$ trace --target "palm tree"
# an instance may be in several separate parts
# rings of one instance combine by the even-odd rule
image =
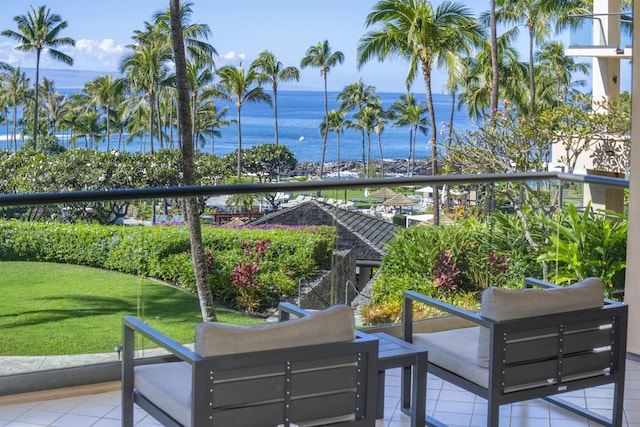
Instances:
[[[328,72],[335,66],[344,62],[344,54],[339,51],[333,52],[327,40],[320,42],[317,45],[309,47],[301,61],[301,68],[305,68],[309,66],[320,69],[320,73],[323,78],[324,84],[324,107],[325,113],[324,117],[325,127],[328,120],[327,76]],[[327,140],[326,133],[323,137],[323,143],[319,176],[321,180],[323,176],[324,163]]]
[[[278,85],[280,82],[299,81],[299,72],[298,68],[291,66],[285,67],[281,62],[276,59],[275,55],[267,50],[265,50],[258,55],[251,65],[251,68],[257,72],[257,78],[259,83],[270,82],[273,93],[274,120],[275,138],[276,145],[280,144],[279,143],[277,97]]]
[[[564,0],[556,0],[552,1],[544,0],[495,0],[498,8],[495,12],[497,22],[501,22],[508,25],[512,24],[516,26],[522,24],[526,29],[528,33],[528,53],[529,75],[529,89],[530,95],[529,105],[530,113],[533,114],[536,108],[536,87],[534,53],[536,43],[543,43],[552,31],[553,20],[560,15],[559,11]]]
[[[106,149],[109,150],[110,138],[111,132],[110,125],[114,117],[111,108],[123,102],[126,88],[126,80],[123,78],[116,78],[111,74],[99,77],[90,82],[86,86],[86,90],[93,102],[97,105],[103,106],[105,114],[106,130]]]
[[[17,67],[10,70],[7,74],[4,89],[4,93],[7,98],[8,104],[12,109],[12,119],[11,142],[13,145],[13,150],[17,151],[17,137],[18,115],[18,107],[23,104],[25,98],[28,90],[29,80],[24,72],[22,72],[20,67]]]
[[[213,82],[214,78],[214,72],[210,63],[203,62],[195,60],[197,61],[187,61],[187,78],[191,93],[192,123],[192,132],[194,136],[194,143],[197,132],[196,125],[200,104],[199,98],[202,90],[206,90],[205,88]]]
[[[130,46],[133,50],[126,55],[120,67],[121,71],[125,73],[128,80],[134,91],[139,91],[147,97],[146,101],[149,109],[148,121],[149,143],[150,152],[154,153],[153,135],[154,137],[154,121],[156,110],[157,97],[160,89],[161,82],[167,78],[168,70],[168,62],[171,58],[171,50],[167,45],[158,41],[151,41],[148,39],[138,45]],[[141,97],[139,101],[144,101]]]
[[[484,37],[483,30],[469,8],[461,4],[444,1],[436,9],[426,0],[380,0],[366,18],[365,23],[367,27],[378,26],[361,37],[357,50],[357,61],[360,67],[374,57],[383,62],[388,57],[393,56],[406,59],[410,62],[406,85],[410,88],[420,68],[424,79],[431,126],[432,174],[437,174],[437,135],[431,83],[433,66],[441,62],[444,55],[450,52],[466,51],[472,46],[477,45]],[[434,209],[434,224],[439,225],[439,211]]]
[[[350,127],[361,129],[365,132],[367,139],[366,159],[365,166],[365,177],[370,178],[371,143],[371,134],[374,130],[377,113],[379,106],[372,102],[371,102],[364,106],[358,112],[354,114],[355,123],[350,123]]]
[[[4,30],[1,34],[15,40],[20,44],[15,49],[27,52],[35,51],[36,55],[35,90],[35,101],[33,134],[32,147],[36,149],[38,128],[39,82],[40,57],[45,49],[53,59],[69,65],[73,65],[73,59],[56,48],[66,46],[75,46],[75,41],[67,37],[60,37],[60,32],[68,26],[67,22],[62,20],[60,15],[51,13],[49,9],[44,6],[40,6],[37,11],[31,6],[31,11],[24,15],[18,15],[12,19],[17,23],[18,31]]]
[[[331,131],[334,131],[336,134],[337,146],[336,144],[337,162],[337,172],[338,180],[340,180],[341,165],[340,152],[340,136],[343,132],[346,124],[345,119],[345,111],[341,110],[331,110],[328,115],[328,121],[321,123],[320,131],[322,135]]]
[[[250,69],[246,72],[241,65],[237,67],[228,65],[219,69],[217,73],[220,78],[219,89],[219,96],[224,99],[234,101],[237,111],[237,127],[238,137],[237,160],[237,176],[240,180],[242,171],[242,157],[241,153],[242,147],[241,124],[241,109],[244,102],[264,102],[271,105],[271,98],[257,83],[258,77],[256,71]]]
[[[206,41],[212,36],[211,28],[206,24],[198,23],[191,23],[190,19],[193,13],[193,2],[188,1],[181,4],[179,9],[183,35],[186,51],[187,59],[201,63],[208,63],[213,65],[213,56],[218,54],[216,49]],[[171,12],[169,7],[164,11],[156,12],[153,17],[154,27],[156,29],[155,34],[163,38],[166,44],[170,47],[172,46],[171,29]]]
[[[359,81],[348,85],[338,95],[338,100],[340,103],[340,109],[347,112],[352,111],[357,108],[359,112],[362,108],[362,107],[373,100],[377,96],[375,86],[365,85],[361,78]],[[363,168],[366,168],[365,149],[365,134],[364,129],[361,129],[362,145],[362,154]]]
[[[374,110],[373,125],[374,123],[373,130],[375,134],[376,132],[379,152],[381,175],[383,179],[385,177],[384,166],[384,160],[382,146],[381,135],[385,128],[387,121],[387,115],[380,104],[376,104]]]
[[[190,113],[189,86],[187,75],[186,59],[180,14],[180,0],[170,0],[172,41],[176,71],[176,85],[178,97],[178,104],[180,127],[183,142],[182,147],[182,168],[184,185],[197,185],[194,164],[193,138]],[[203,246],[198,204],[195,197],[185,199],[187,224],[189,230],[191,254],[196,284],[203,321],[217,321],[210,287],[208,281],[208,270],[205,251]]]
[[[211,139],[211,154],[215,156],[215,144],[214,139],[221,136],[220,129],[231,125],[236,120],[224,118],[229,111],[229,107],[219,107],[212,101],[208,101],[203,103],[202,103],[198,109],[198,115],[195,120],[196,124],[195,128],[196,132],[194,136],[195,141],[200,143],[200,146],[203,147],[205,143],[205,135]]]
[[[425,102],[417,103],[415,96],[410,93],[405,94],[390,107],[389,115],[394,122],[394,126],[399,127],[409,127],[410,131],[409,136],[409,149],[407,171],[408,176],[413,176],[413,164],[415,161],[415,148],[418,131],[425,135],[428,129],[428,125],[426,115],[428,112],[428,107]]]
[[[459,105],[465,105],[468,115],[477,119],[486,119],[487,114],[491,115],[491,98],[493,90],[493,69],[491,57],[491,44],[487,41],[481,47],[475,57],[463,58],[463,65],[464,73],[462,89],[459,99]],[[519,61],[517,51],[512,45],[514,31],[507,31],[498,38],[498,63],[500,79],[499,98],[516,107],[518,112],[524,113],[528,108],[529,96],[526,82],[528,74],[527,65]]]
[[[47,114],[47,120],[50,126],[49,131],[52,135],[56,135],[58,121],[59,122],[67,111],[67,97],[61,94],[55,90],[54,82],[45,78],[44,77],[42,86],[45,103],[45,110]]]
[[[543,45],[541,50],[537,53],[536,58],[538,65],[539,74],[538,79],[544,75],[549,75],[549,78],[553,83],[549,85],[543,85],[548,96],[545,98],[551,100],[552,105],[557,107],[562,102],[566,101],[566,98],[572,85],[572,76],[576,73],[588,73],[590,68],[588,64],[580,62],[576,63],[574,58],[564,55],[564,47],[561,41],[552,41]]]

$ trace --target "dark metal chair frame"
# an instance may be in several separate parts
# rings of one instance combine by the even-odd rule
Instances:
[[[412,343],[413,331],[413,303],[422,303],[439,309],[449,314],[488,328],[490,333],[489,387],[485,388],[459,375],[434,364],[429,359],[428,372],[487,400],[488,404],[487,426],[498,427],[500,405],[538,398],[542,398],[563,408],[606,426],[618,427],[622,425],[628,313],[628,305],[604,298],[604,305],[600,308],[539,316],[498,322],[474,313],[412,291],[405,291],[404,296],[403,319],[403,339]],[[611,330],[586,332],[580,341],[588,344],[599,343],[610,348],[604,355],[604,361],[598,361],[606,371],[601,375],[593,376],[593,365],[584,364],[585,378],[579,378],[580,363],[571,362],[571,378],[563,378],[563,370],[568,368],[570,363],[564,351],[563,331],[571,325],[611,323]],[[530,349],[526,350],[507,343],[508,338],[514,334],[520,337],[535,337],[550,329],[556,331],[556,338],[546,343],[534,341],[534,346],[548,345],[556,349],[556,353],[547,359],[553,366],[554,382],[541,386],[512,391],[508,386],[514,386],[514,369],[530,371],[538,368],[539,361]],[[552,396],[571,391],[598,386],[613,383],[613,402],[612,415],[610,419],[587,409]],[[553,288],[558,286],[537,279],[526,278],[525,287]],[[435,419],[427,419],[429,425],[444,426]],[[593,353],[585,352],[584,358],[594,358]]]
[[[124,343],[122,369],[122,426],[127,427],[133,426],[133,409],[135,403],[166,426],[182,426],[161,408],[157,406],[136,389],[134,381],[134,369],[136,365],[150,363],[167,362],[168,357],[160,357],[153,359],[134,359],[134,334],[139,334],[170,352],[172,361],[183,361],[191,364],[192,372],[191,426],[195,427],[225,425],[215,422],[218,415],[215,405],[216,396],[211,385],[211,373],[278,364],[289,366],[298,362],[322,365],[322,359],[333,359],[344,356],[352,357],[357,360],[355,403],[353,410],[355,420],[328,424],[337,427],[375,427],[376,407],[378,341],[374,338],[360,337],[350,342],[332,343],[239,354],[225,356],[203,357],[185,347],[134,317],[125,317],[123,323]],[[291,420],[292,400],[296,398],[296,387],[291,387],[292,380],[285,382],[283,397],[279,403],[281,411],[281,420],[277,423],[286,427],[296,420]],[[275,424],[263,420],[254,406],[243,407],[243,403],[238,403],[242,421],[250,420],[246,425],[261,426],[270,426]],[[310,411],[323,413],[322,403],[316,400]],[[244,394],[252,394],[251,382],[246,389]]]

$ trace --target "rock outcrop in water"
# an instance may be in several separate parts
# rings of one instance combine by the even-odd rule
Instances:
[[[310,177],[315,177],[319,175],[320,167],[319,162],[299,162],[289,175],[292,177],[299,177],[303,176]],[[384,160],[384,171],[386,176],[403,175],[407,175],[407,160]],[[362,162],[356,161],[343,161],[340,165],[340,171],[345,172],[358,173],[362,175],[363,167]],[[413,164],[413,175],[431,175],[431,162],[418,161]],[[324,168],[324,175],[335,175],[338,171],[338,163],[325,163]],[[380,160],[371,161],[371,170],[380,171]]]

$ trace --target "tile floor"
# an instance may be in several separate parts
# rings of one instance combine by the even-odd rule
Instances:
[[[0,407],[0,427],[39,427],[43,426],[62,427],[120,427],[120,391],[111,391],[103,393],[53,400],[5,405]],[[486,404],[484,400],[462,390],[435,377],[429,376],[427,383],[427,411],[429,415],[451,426],[460,426],[471,427],[485,425]],[[598,425],[540,400],[533,400],[517,404],[504,405],[501,409],[503,415],[500,420],[500,427],[576,427]],[[377,421],[376,427],[409,427],[409,418],[399,410],[400,382],[400,369],[387,371],[385,394],[385,418]],[[626,387],[624,404],[625,412],[624,427],[640,427],[640,362],[628,360],[627,365]],[[566,395],[568,399],[588,405],[591,410],[609,415],[607,409],[612,407],[611,391],[606,386]],[[135,413],[136,426],[143,427],[159,426],[160,424],[138,408]]]

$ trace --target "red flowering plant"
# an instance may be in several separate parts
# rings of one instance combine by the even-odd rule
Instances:
[[[236,300],[239,307],[251,313],[255,312],[259,309],[261,304],[260,289],[263,285],[258,278],[256,274],[260,271],[260,267],[258,263],[262,261],[270,243],[268,240],[257,240],[252,243],[245,241],[242,242],[241,247],[244,251],[244,254],[248,261],[242,261],[236,265],[231,274],[231,280],[238,293]]]

